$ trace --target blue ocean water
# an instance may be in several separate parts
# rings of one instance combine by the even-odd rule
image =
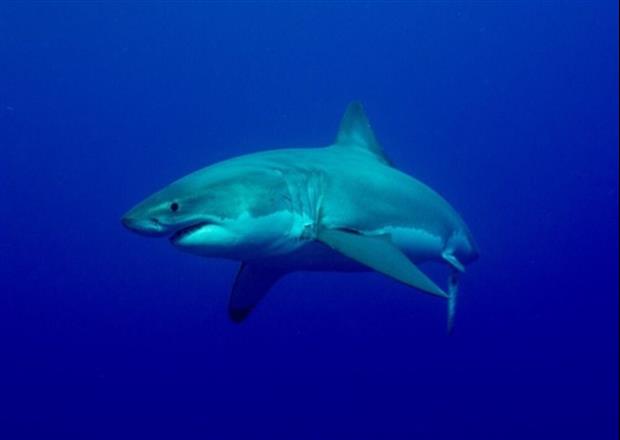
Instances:
[[[254,3],[0,3],[0,439],[99,438],[324,439],[613,439],[618,430],[618,2]],[[454,335],[445,335],[445,304],[374,274],[293,274],[279,283],[242,326],[231,323],[226,312],[228,293],[237,264],[180,254],[165,240],[144,239],[121,228],[120,216],[143,197],[190,171],[224,158],[268,148],[326,145],[333,140],[345,105],[354,98],[363,101],[380,142],[397,166],[435,188],[452,203],[468,223],[482,252],[463,277]]]

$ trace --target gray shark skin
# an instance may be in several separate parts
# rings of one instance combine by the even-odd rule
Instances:
[[[377,143],[361,104],[354,102],[346,109],[335,144],[321,148],[272,150],[236,157],[201,169],[178,180],[147,198],[125,214],[121,221],[128,229],[146,236],[168,237],[174,247],[196,255],[237,260],[242,262],[230,295],[229,316],[236,322],[242,321],[272,286],[285,274],[295,271],[350,271],[373,270],[427,293],[448,299],[448,329],[452,328],[459,274],[478,257],[477,247],[468,228],[459,215],[441,196],[427,186],[395,168]],[[427,261],[445,262],[451,269],[447,294],[418,268],[418,264]]]

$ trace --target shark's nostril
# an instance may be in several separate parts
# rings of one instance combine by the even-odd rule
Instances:
[[[142,219],[139,217],[126,216],[121,219],[122,224],[128,229],[136,233],[147,236],[161,236],[167,233],[166,229],[158,220],[150,218],[146,218]]]

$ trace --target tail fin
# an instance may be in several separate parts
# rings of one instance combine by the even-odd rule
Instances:
[[[458,277],[459,273],[457,270],[453,270],[448,280],[448,309],[447,330],[448,334],[452,333],[454,326],[454,320],[456,309],[458,290]]]

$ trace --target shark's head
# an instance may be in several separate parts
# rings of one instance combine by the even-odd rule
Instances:
[[[175,182],[147,198],[124,215],[121,221],[127,228],[142,235],[156,237],[168,237],[173,245],[185,251],[201,255],[240,259],[254,257],[253,253],[283,239],[283,235],[290,227],[290,216],[287,216],[285,187],[280,174],[275,172],[241,167],[224,163],[191,174]]]

